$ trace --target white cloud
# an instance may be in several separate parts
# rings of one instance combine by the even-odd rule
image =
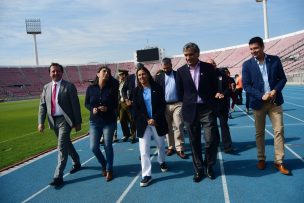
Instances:
[[[61,59],[63,63],[84,62],[106,59],[112,61],[132,59],[134,50],[143,48],[147,41],[155,45],[165,48],[170,54],[180,54],[180,45],[189,40],[203,43],[206,48],[217,48],[242,42],[248,38],[252,31],[262,33],[262,6],[251,0],[218,0],[210,1],[192,0],[186,1],[166,0],[135,0],[131,1],[105,0],[51,0],[37,1],[33,6],[30,0],[14,0],[0,2],[0,43],[4,49],[0,50],[0,64],[17,63],[32,60],[19,60],[28,56],[27,52],[33,52],[33,39],[25,33],[25,18],[41,18],[42,35],[37,36],[38,46],[42,63],[44,60],[47,64],[54,59]],[[273,10],[284,1],[280,0],[275,4],[269,1]],[[285,18],[277,20],[283,23],[284,19],[293,19],[285,13]],[[300,21],[287,21],[296,24]],[[300,2],[302,0],[294,0]]]

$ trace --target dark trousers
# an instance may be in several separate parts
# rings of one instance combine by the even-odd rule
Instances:
[[[219,119],[221,131],[221,138],[224,149],[228,149],[232,147],[232,141],[230,131],[228,124],[228,111],[219,112],[218,110],[217,115],[218,119]]]
[[[246,91],[246,103],[245,104],[247,109],[249,109],[249,107],[250,97],[248,93]]]
[[[213,110],[207,105],[199,105],[197,109],[197,117],[193,123],[184,122],[186,127],[189,135],[192,152],[192,156],[194,168],[196,173],[202,173],[205,166],[211,166],[216,163],[217,155],[217,150],[219,142],[219,135],[217,123],[216,116]],[[205,162],[203,161],[202,154],[201,131],[201,124],[204,130],[205,150]]]
[[[242,88],[238,88],[237,90],[236,88],[237,99],[238,97],[238,103],[236,104],[240,104],[238,105],[242,104],[243,101],[242,94],[243,89]]]

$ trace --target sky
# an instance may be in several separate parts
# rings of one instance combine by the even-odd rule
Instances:
[[[37,36],[38,56],[40,65],[48,65],[52,62],[57,62],[64,65],[73,64],[108,63],[134,60],[134,54],[137,50],[154,47],[165,49],[165,56],[169,57],[182,54],[182,47],[188,42],[194,42],[199,45],[201,51],[206,51],[248,43],[250,38],[256,36],[264,37],[263,12],[263,4],[252,0],[112,0],[0,0],[0,66],[17,66],[35,65],[34,41],[33,36],[26,34],[25,19],[40,18],[42,34]],[[267,0],[269,34],[270,38],[299,31],[304,29],[304,0]]]

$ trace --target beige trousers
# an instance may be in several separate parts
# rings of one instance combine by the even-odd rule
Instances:
[[[282,106],[278,106],[274,104],[268,103],[264,102],[266,103],[263,103],[262,108],[258,110],[253,110],[254,115],[255,119],[256,137],[257,155],[258,160],[264,160],[266,159],[265,150],[265,131],[266,115],[268,115],[271,121],[273,130],[274,132],[274,162],[277,163],[282,163],[284,158],[284,132],[283,115]]]
[[[175,148],[178,151],[184,150],[183,147],[184,143],[183,124],[182,115],[181,113],[182,103],[180,102],[172,104],[167,104],[166,107],[166,111],[165,113],[169,131],[168,132],[167,136],[166,136],[168,144],[168,148],[171,149]]]

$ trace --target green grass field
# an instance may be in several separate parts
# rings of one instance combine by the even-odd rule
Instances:
[[[47,128],[48,127],[47,120],[45,124],[46,128],[43,134],[37,131],[37,127],[39,99],[35,99],[33,100],[25,100],[21,101],[0,103],[0,170],[6,167],[19,162],[37,154],[53,147],[57,146],[57,140],[54,132]],[[74,128],[71,135],[72,139],[87,133],[88,129],[89,111],[84,106],[84,96],[79,96],[81,107],[83,123],[81,131],[76,133]]]

